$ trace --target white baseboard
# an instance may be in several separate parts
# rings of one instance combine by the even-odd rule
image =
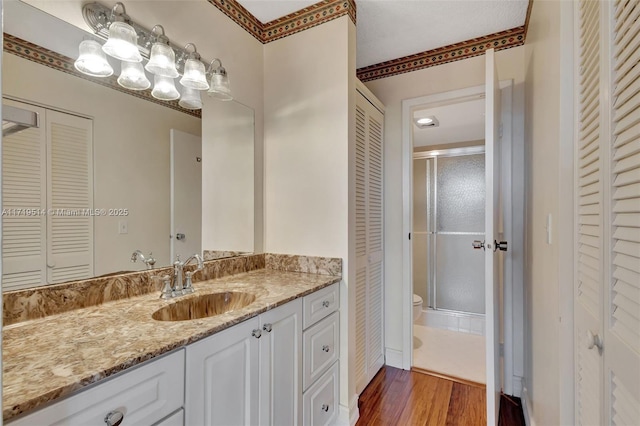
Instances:
[[[517,397],[522,398],[523,380],[523,378],[518,376],[513,376],[512,384],[512,388],[513,396]]]
[[[358,403],[359,395],[354,395],[350,402],[349,408],[341,404],[339,408],[339,415],[337,425],[344,426],[354,426],[359,418],[359,414]]]
[[[385,348],[385,364],[393,367],[403,369],[403,353],[404,352],[389,348]]]
[[[524,378],[523,378],[521,383],[522,389],[522,395],[521,399],[523,408],[523,412],[526,426],[536,426],[532,411],[532,404],[528,392]]]

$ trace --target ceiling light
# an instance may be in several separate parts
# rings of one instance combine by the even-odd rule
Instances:
[[[121,73],[117,81],[121,86],[131,90],[145,90],[149,88],[151,84],[146,75],[142,64],[138,62],[123,62],[121,64]]]
[[[142,57],[138,49],[138,37],[134,28],[126,22],[129,18],[122,3],[116,3],[112,10],[111,18],[112,22],[109,27],[109,38],[102,48],[104,52],[113,57],[122,61],[133,62],[142,62]],[[118,7],[122,7],[122,13],[117,12]]]
[[[222,62],[217,58],[211,61],[209,68],[211,72],[211,81],[210,88],[208,91],[208,95],[222,101],[228,101],[233,99],[231,92],[228,76],[225,69],[222,65]],[[220,65],[214,68],[213,65],[217,61]]]
[[[192,43],[188,43],[184,49],[187,50],[189,46],[193,47],[193,52],[190,53],[185,63],[183,76],[180,83],[185,87],[197,90],[208,90],[210,87],[206,77],[205,66],[201,61],[201,57],[197,51],[196,46]]]
[[[420,128],[434,127],[438,127],[439,126],[439,122],[436,118],[435,116],[430,116],[428,117],[419,117],[421,118],[415,117],[414,119],[416,126]]]
[[[149,61],[145,67],[145,69],[155,75],[171,78],[177,78],[179,74],[176,68],[175,59],[175,53],[170,45],[169,40],[165,35],[164,28],[160,25],[155,25],[151,31],[155,36],[155,31],[159,29],[160,33],[156,37],[151,49],[151,53]]]
[[[109,64],[100,44],[94,40],[83,40],[79,46],[79,56],[74,65],[77,70],[85,74],[95,77],[107,77],[112,75],[114,71],[110,64]]]
[[[154,87],[151,94],[154,98],[166,101],[177,100],[180,96],[180,94],[176,88],[173,78],[162,76],[154,75]]]

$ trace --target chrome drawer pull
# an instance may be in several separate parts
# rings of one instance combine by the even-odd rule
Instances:
[[[120,411],[117,410],[109,412],[104,419],[105,423],[109,426],[119,426],[122,422],[124,418],[124,414]]]
[[[330,349],[328,345],[323,345],[322,348],[323,351],[328,353]]]
[[[263,330],[267,332],[271,332],[272,330],[272,324],[270,323],[266,323],[268,324],[264,324],[263,329]]]
[[[328,412],[329,408],[329,405],[325,404],[324,403],[321,407],[321,410],[325,412]]]
[[[262,334],[262,333],[260,329],[254,329],[252,332],[252,336],[256,338],[260,338]]]
[[[322,303],[322,306],[326,308],[328,308],[330,306],[330,302],[328,300],[324,300]]]

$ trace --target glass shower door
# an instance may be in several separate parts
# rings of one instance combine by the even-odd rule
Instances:
[[[429,179],[433,195],[426,199],[433,204],[427,207],[427,211],[432,213],[432,220],[429,219],[431,254],[428,264],[432,265],[430,277],[430,299],[432,308],[453,311],[480,314],[484,314],[485,301],[484,286],[484,252],[472,249],[472,241],[484,239],[485,203],[485,166],[484,153],[444,157],[435,157],[432,175],[434,179]]]

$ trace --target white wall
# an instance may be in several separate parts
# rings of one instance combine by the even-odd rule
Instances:
[[[572,365],[561,364],[561,359],[568,353],[571,359],[572,334],[561,336],[561,316],[567,314],[561,306],[561,294],[572,294],[572,278],[559,279],[563,271],[574,269],[572,260],[560,262],[561,257],[567,255],[558,248],[564,244],[564,251],[569,253],[573,250],[571,214],[565,220],[567,208],[572,213],[572,193],[565,191],[567,185],[572,188],[573,180],[572,165],[565,160],[573,155],[572,136],[573,120],[560,120],[573,107],[571,96],[567,100],[566,89],[572,87],[572,80],[561,82],[566,73],[566,60],[569,59],[569,76],[571,72],[571,53],[564,50],[567,34],[562,31],[566,23],[566,10],[561,1],[533,2],[525,52],[526,86],[526,195],[526,239],[525,290],[527,325],[525,345],[526,360],[525,381],[530,404],[529,411],[537,424],[567,424],[572,422],[573,405],[572,396],[564,401],[560,390],[566,380],[572,395]],[[551,244],[546,239],[547,215],[552,215]],[[562,323],[572,324],[572,319],[565,316]]]
[[[265,252],[334,257],[343,258],[343,280],[341,287],[341,405],[348,408],[355,395],[355,384],[347,375],[350,358],[349,342],[353,337],[348,329],[350,312],[348,251],[349,161],[352,108],[355,92],[355,27],[347,16],[337,19],[294,35],[267,44],[264,48],[265,132]]]
[[[484,84],[484,72],[485,60],[484,55],[422,70],[368,82],[367,86],[385,105],[384,190],[385,194],[385,323],[386,348],[395,351],[402,351],[403,346],[402,299],[402,249],[404,236],[402,226],[402,117],[401,104],[402,100]],[[514,103],[522,102],[524,74],[524,47],[519,47],[497,52],[496,56],[499,79],[514,79]],[[523,113],[519,112],[520,121]]]

